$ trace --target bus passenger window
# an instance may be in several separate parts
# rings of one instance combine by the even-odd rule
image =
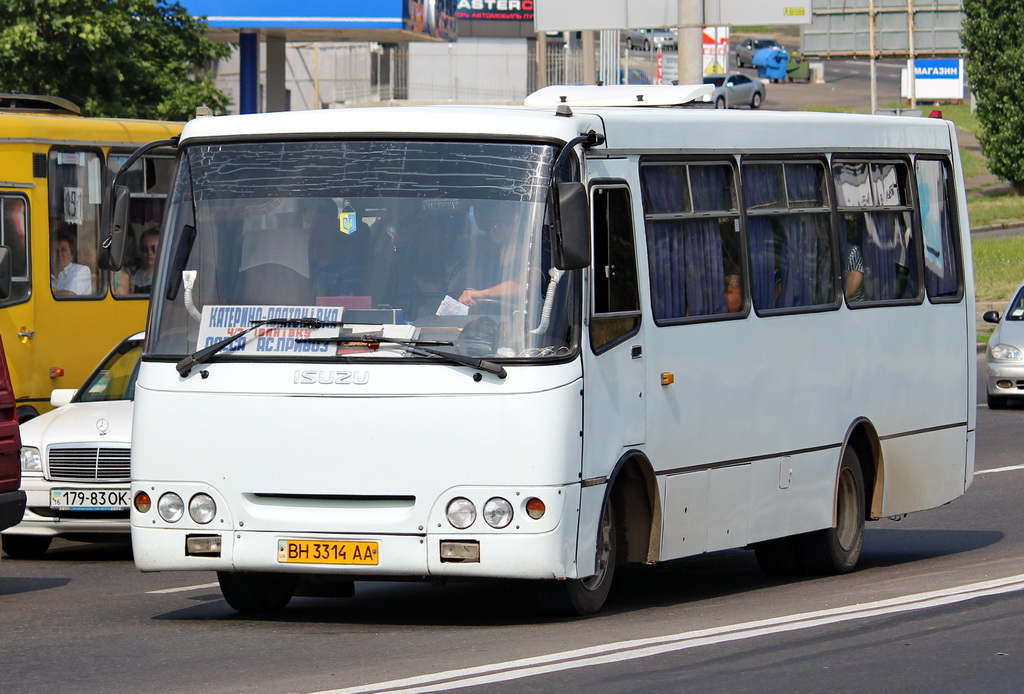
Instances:
[[[28,205],[23,197],[0,197],[0,244],[9,248],[11,253],[11,268],[12,280],[11,293],[6,303],[13,303],[22,300],[29,295],[28,259]]]
[[[733,169],[729,164],[703,163],[648,165],[641,168],[654,318],[658,321],[707,316],[741,314],[745,305],[745,277]]]
[[[794,308],[834,304],[835,299],[830,216],[825,189],[825,170],[821,164],[814,162],[756,162],[743,165],[742,176],[747,215],[747,231],[751,256],[751,288],[754,304],[758,310]]]
[[[57,298],[81,297],[85,296],[97,298],[106,291],[106,283],[98,268],[98,257],[100,248],[99,217],[102,198],[103,171],[98,151],[54,147],[49,154],[48,170],[50,233],[51,290]]]
[[[910,198],[907,192],[907,167],[901,162],[850,162],[833,162],[833,175],[835,180],[841,224],[842,256],[844,260],[844,285],[848,302],[915,300],[919,295],[918,266],[917,258],[918,244],[914,238]]]
[[[958,230],[955,224],[956,210],[950,199],[951,177],[948,164],[944,161],[919,159],[916,164],[917,174],[917,185],[923,236],[925,279],[929,297],[933,300],[958,300],[962,296],[961,265],[957,250],[959,246],[957,235]]]

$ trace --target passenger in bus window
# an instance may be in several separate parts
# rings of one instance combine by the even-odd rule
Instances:
[[[864,286],[864,263],[861,243],[862,239],[861,226],[861,220],[854,215],[846,214],[842,222],[847,234],[847,247],[845,295],[849,302],[858,302],[866,300],[866,292]]]
[[[138,246],[139,264],[132,276],[131,294],[149,294],[151,289],[153,274],[160,235],[159,229],[149,228],[143,232]]]
[[[501,279],[514,270],[513,266],[517,260],[516,255],[515,233],[519,226],[519,214],[516,208],[508,204],[495,204],[474,211],[477,226],[486,233],[491,247],[477,254],[478,262],[473,274],[478,278],[489,278],[480,283],[486,285],[483,289],[465,288],[458,297],[459,302],[471,307],[476,305],[478,299],[498,299],[515,296],[523,290],[521,283],[514,279]]]
[[[15,198],[4,200],[3,208],[4,216],[2,229],[4,233],[2,241],[11,251],[11,267],[12,277],[26,277],[27,271],[26,213],[24,200]]]
[[[88,295],[92,293],[92,282],[91,273],[88,267],[77,262],[78,257],[76,240],[73,231],[65,226],[58,229],[53,250],[53,261],[51,279],[51,287],[54,294],[67,296],[80,295]]]

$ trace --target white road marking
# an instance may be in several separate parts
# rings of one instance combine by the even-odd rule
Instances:
[[[974,474],[979,475],[998,472],[1012,471],[1024,469],[1024,465],[1016,465],[1014,466],[1009,466],[998,468],[983,470],[976,470]]]
[[[217,582],[195,585],[166,589],[150,591],[147,591],[146,594],[166,594],[183,592],[213,588],[214,587],[219,587],[219,583]]]
[[[320,692],[315,694],[419,694],[510,681],[538,675],[641,658],[694,648],[879,616],[922,610],[999,594],[1024,590],[1024,574],[1005,578],[845,607],[797,614],[663,636],[617,642],[591,647],[474,667]]]

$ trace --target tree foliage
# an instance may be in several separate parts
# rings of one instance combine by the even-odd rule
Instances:
[[[186,120],[194,115],[196,107],[204,104],[220,114],[226,110],[228,98],[214,87],[206,66],[213,60],[226,56],[231,47],[207,39],[205,22],[190,16],[180,3],[161,0],[0,0],[0,91],[65,97],[82,107],[83,115],[178,120]]]
[[[1018,194],[1024,194],[1024,52],[1020,48],[1019,39],[1024,33],[1024,4],[1017,0],[964,0],[962,7],[966,16],[961,29],[961,41],[967,52],[966,63],[967,74],[977,101],[977,116],[983,131],[979,136],[982,152],[988,159],[990,171],[1009,182]]]

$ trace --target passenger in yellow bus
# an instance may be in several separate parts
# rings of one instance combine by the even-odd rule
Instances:
[[[51,279],[51,289],[55,295],[71,296],[78,295],[88,295],[92,293],[92,285],[91,272],[87,266],[77,263],[77,246],[74,234],[68,227],[61,227],[57,232],[56,241],[53,248],[53,261]]]
[[[151,227],[142,233],[138,247],[139,259],[139,264],[132,276],[132,283],[131,294],[150,294],[159,239],[159,230]]]
[[[3,231],[3,243],[11,250],[11,271],[13,277],[24,277],[27,273],[27,250],[25,202],[17,198],[10,198],[3,201],[4,218]]]

